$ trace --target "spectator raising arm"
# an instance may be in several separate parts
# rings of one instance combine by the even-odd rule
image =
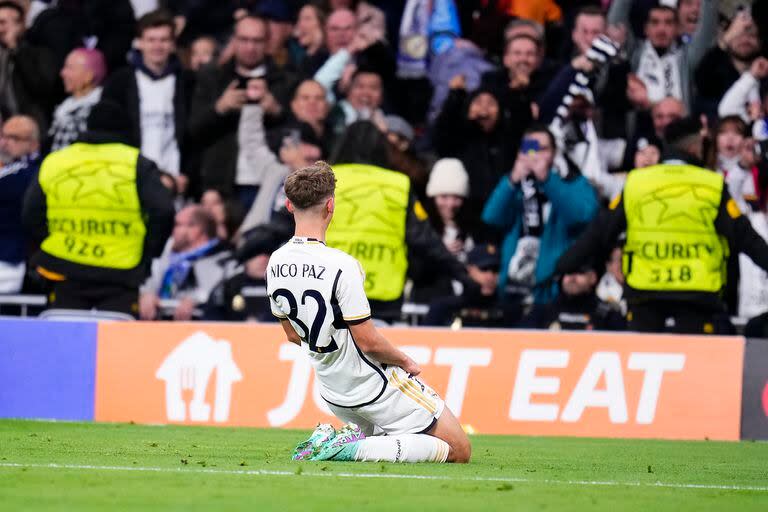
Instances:
[[[697,67],[708,51],[716,44],[717,34],[717,23],[718,19],[717,2],[714,0],[701,0],[700,14],[697,27],[690,41],[685,47],[686,56],[688,68],[687,72],[690,80],[693,81],[693,77]]]
[[[755,102],[759,103],[760,99],[759,91],[760,81],[768,76],[768,59],[759,56],[752,64],[749,70],[741,75],[741,76],[726,93],[723,97],[718,107],[718,113],[720,117],[725,117],[731,115],[738,115],[747,123],[753,121],[748,110],[748,105]]]

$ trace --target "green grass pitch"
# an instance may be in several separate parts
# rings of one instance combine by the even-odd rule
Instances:
[[[289,460],[294,445],[308,436],[305,431],[42,422],[4,420],[0,422],[0,510],[16,511],[57,510],[161,510],[333,511],[378,510],[387,511],[492,510],[689,511],[768,511],[768,443],[684,442],[495,436],[473,436],[473,459],[469,465],[402,465],[371,463],[295,463]]]

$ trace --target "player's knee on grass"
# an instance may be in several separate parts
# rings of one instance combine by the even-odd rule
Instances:
[[[449,445],[450,449],[447,462],[464,463],[469,462],[471,455],[471,445],[468,437],[457,419],[450,410],[446,407],[434,427],[429,433],[430,434],[443,440]]]
[[[457,435],[449,444],[450,450],[447,462],[460,463],[468,463],[471,456],[471,444],[467,435],[462,431],[462,435]]]

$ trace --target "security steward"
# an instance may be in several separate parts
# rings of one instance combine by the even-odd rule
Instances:
[[[469,277],[465,268],[446,248],[429,223],[426,211],[412,192],[409,177],[402,173],[379,166],[362,163],[342,163],[332,166],[337,182],[334,218],[327,233],[326,243],[355,257],[361,264],[365,273],[364,287],[374,316],[378,319],[392,321],[399,319],[409,262],[415,259],[444,270],[447,275],[469,287],[477,286]]]
[[[37,180],[31,184],[26,194],[23,215],[25,228],[36,243],[40,243],[40,250],[33,257],[30,265],[49,285],[49,307],[72,309],[95,309],[121,312],[136,315],[138,311],[138,287],[145,278],[152,258],[160,254],[173,226],[173,195],[163,186],[157,166],[127,142],[130,131],[130,122],[123,108],[115,102],[101,102],[93,108],[88,119],[88,131],[72,145],[49,154],[42,163]]]
[[[633,331],[702,334],[727,334],[732,330],[723,298],[727,280],[727,263],[730,254],[744,253],[763,269],[768,270],[768,246],[753,229],[729,194],[721,175],[702,167],[704,141],[700,122],[692,117],[670,123],[665,132],[665,152],[662,164],[633,170],[628,174],[624,190],[596,220],[584,234],[558,262],[557,272],[562,275],[570,273],[592,258],[604,258],[619,235],[626,230],[626,242],[623,249],[623,271],[625,275],[625,294],[628,305],[628,328]]]

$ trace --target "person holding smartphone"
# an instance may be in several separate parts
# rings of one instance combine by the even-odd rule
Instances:
[[[201,153],[200,177],[202,188],[216,188],[228,196],[237,196],[246,208],[252,204],[258,191],[252,187],[257,184],[243,181],[243,169],[238,168],[240,148],[238,141],[238,129],[243,106],[257,101],[262,109],[263,116],[276,120],[283,111],[293,84],[293,78],[283,70],[278,69],[266,52],[268,37],[267,23],[261,18],[248,14],[236,22],[232,41],[232,56],[230,60],[216,67],[203,68],[197,78],[197,84],[190,109],[188,132],[190,141]],[[262,79],[263,89],[256,97],[248,98],[248,83],[254,79]]]
[[[552,279],[557,261],[596,214],[598,209],[597,197],[588,180],[579,174],[563,173],[554,165],[556,148],[554,138],[545,125],[533,124],[526,130],[514,165],[510,173],[501,179],[485,205],[482,217],[484,222],[505,231],[501,249],[501,264],[498,293],[505,301],[522,303],[532,299],[535,304],[549,304],[557,295],[557,285]]]

